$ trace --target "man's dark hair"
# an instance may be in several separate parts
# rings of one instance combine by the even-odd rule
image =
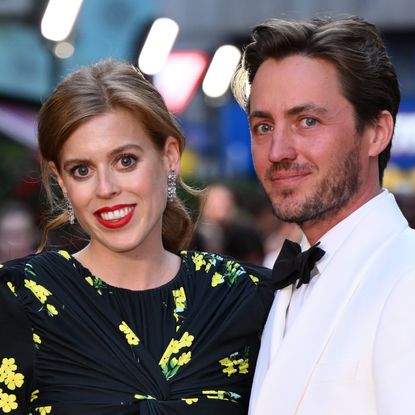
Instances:
[[[255,27],[252,33],[253,40],[245,49],[241,63],[235,73],[232,88],[236,99],[245,110],[249,112],[249,89],[260,65],[269,58],[279,60],[292,55],[302,55],[313,58],[320,58],[332,63],[337,69],[343,94],[354,108],[357,132],[361,133],[368,124],[375,121],[383,110],[389,111],[395,123],[400,101],[400,93],[396,73],[388,55],[380,33],[376,26],[356,16],[352,16],[337,20],[330,18],[314,18],[301,22],[272,19]],[[379,178],[382,183],[383,173],[390,157],[391,142],[379,156]]]

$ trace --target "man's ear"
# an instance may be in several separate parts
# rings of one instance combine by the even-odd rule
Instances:
[[[58,183],[63,193],[66,194],[67,192],[67,191],[62,178],[56,165],[53,161],[49,161],[49,166],[55,175]]]
[[[178,176],[179,175],[180,169],[180,148],[179,143],[177,139],[173,137],[167,137],[164,147],[163,156],[167,170],[168,172],[174,170]]]
[[[394,124],[393,118],[390,112],[386,110],[382,111],[373,125],[373,133],[370,140],[369,155],[375,157],[379,155],[389,144],[392,139]]]

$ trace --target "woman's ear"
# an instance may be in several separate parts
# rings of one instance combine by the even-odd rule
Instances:
[[[390,112],[384,109],[380,114],[376,120],[373,125],[373,134],[370,141],[369,155],[375,157],[379,155],[389,144],[392,139],[394,124],[393,118]]]
[[[55,163],[53,161],[49,161],[49,166],[55,175],[58,183],[63,193],[65,194],[67,193],[66,188],[64,184],[64,182]]]
[[[168,172],[174,170],[178,176],[180,169],[180,148],[179,143],[177,139],[169,136],[166,140],[164,147],[163,158],[164,158],[166,167]]]

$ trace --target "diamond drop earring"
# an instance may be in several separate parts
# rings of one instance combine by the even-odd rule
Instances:
[[[66,207],[66,210],[68,214],[69,218],[69,222],[72,226],[73,225],[75,221],[75,217],[73,207],[66,193],[64,195]]]
[[[176,196],[176,180],[177,178],[176,173],[174,170],[170,170],[167,180],[167,198],[168,202],[172,202],[175,200]]]

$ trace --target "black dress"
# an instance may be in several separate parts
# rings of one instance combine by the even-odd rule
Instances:
[[[246,413],[259,346],[260,333],[273,299],[269,270],[240,264],[228,258],[213,254],[187,251],[181,252],[181,268],[173,280],[160,287],[143,291],[134,291],[111,286],[94,276],[66,251],[43,253],[7,263],[0,271],[0,414],[67,415],[191,414],[238,415]]]

